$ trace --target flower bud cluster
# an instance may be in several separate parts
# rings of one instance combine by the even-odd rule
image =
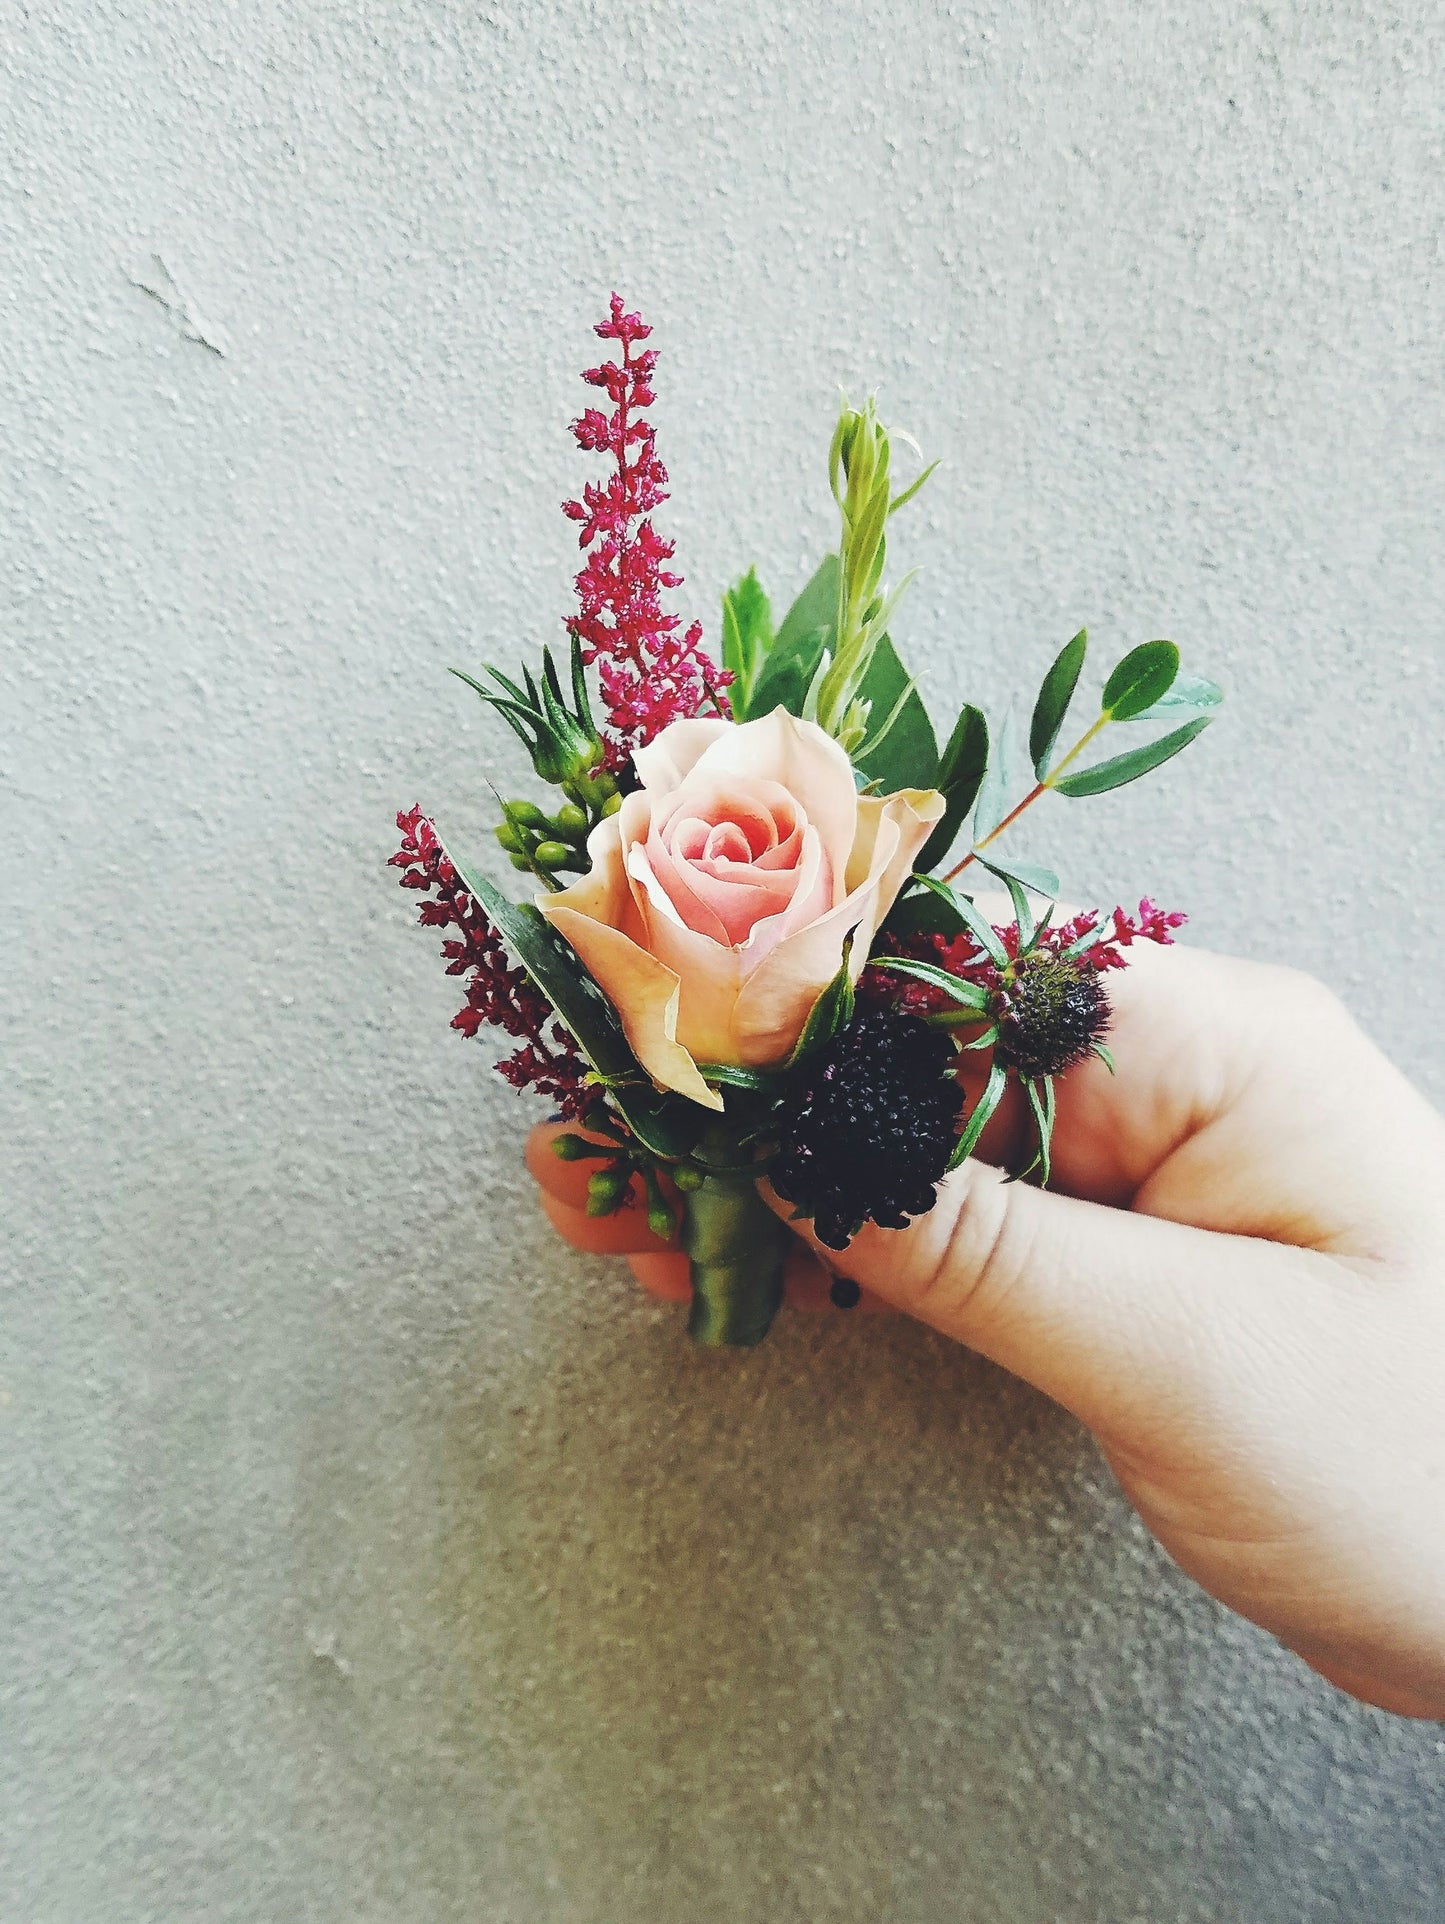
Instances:
[[[517,870],[548,875],[566,871],[582,873],[588,868],[585,843],[596,822],[615,813],[622,800],[615,782],[605,771],[599,771],[596,779],[586,784],[568,783],[563,792],[584,795],[591,808],[571,799],[551,814],[524,798],[502,802],[504,821],[495,830],[496,839]]]

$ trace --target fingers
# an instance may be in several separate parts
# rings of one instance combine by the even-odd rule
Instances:
[[[830,1265],[895,1305],[995,1360],[1069,1408],[1102,1438],[1128,1448],[1166,1424],[1204,1420],[1241,1407],[1242,1396],[1269,1398],[1269,1380],[1290,1377],[1310,1315],[1320,1313],[1323,1258],[1241,1237],[1218,1235],[1005,1182],[999,1170],[971,1161],[943,1182],[935,1209],[900,1232],[866,1226],[842,1253],[826,1252]],[[792,1212],[769,1194],[770,1203],[786,1217]]]

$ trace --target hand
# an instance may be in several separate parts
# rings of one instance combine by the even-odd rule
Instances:
[[[800,1246],[789,1281],[795,1298],[827,1300],[820,1262],[1026,1378],[1075,1413],[1095,1434],[1129,1498],[1170,1555],[1215,1597],[1268,1629],[1331,1681],[1366,1701],[1407,1715],[1445,1716],[1445,1124],[1310,977],[1188,950],[1134,948],[1128,970],[1110,977],[1117,1079],[1092,1061],[1060,1082],[1052,1193],[1005,1182],[999,1169],[973,1160],[943,1184],[935,1210],[898,1233],[867,1227],[841,1255]],[[591,1223],[577,1209],[586,1174],[551,1157],[536,1131],[528,1155],[552,1220],[579,1247],[627,1250],[642,1282],[662,1294],[687,1295],[686,1262],[647,1234],[640,1212]],[[984,1137],[983,1153],[1006,1161],[1024,1123],[1006,1109]]]

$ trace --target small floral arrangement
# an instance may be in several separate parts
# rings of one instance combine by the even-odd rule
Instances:
[[[763,1337],[781,1300],[786,1229],[756,1190],[763,1176],[828,1245],[841,1250],[866,1221],[894,1229],[930,1209],[940,1180],[974,1151],[1011,1078],[1022,1087],[1034,1122],[1032,1156],[1013,1175],[1048,1182],[1056,1079],[1092,1053],[1110,1065],[1108,977],[1137,940],[1167,943],[1184,918],[1150,903],[1053,922],[1057,877],[998,849],[1006,830],[1041,796],[1093,797],[1156,769],[1200,735],[1222,697],[1213,683],[1181,674],[1178,648],[1161,639],[1133,648],[1106,678],[1098,710],[1070,747],[1056,749],[1086,658],[1083,630],[1054,659],[1032,708],[1025,793],[1011,793],[1009,760],[978,708],[965,702],[942,746],[890,634],[907,579],[887,585],[888,526],[934,471],[895,491],[891,440],[873,404],[842,408],[827,455],[841,538],[778,624],[752,570],[723,596],[720,666],[664,600],[683,583],[654,518],[668,483],[648,419],[657,359],[648,327],[615,296],[597,332],[616,352],[582,377],[609,405],[586,408],[572,433],[607,469],[564,506],[586,552],[561,667],[550,647],[515,680],[494,667],[461,678],[518,733],[551,800],[503,800],[495,839],[537,889],[533,902],[513,904],[416,807],[399,815],[401,884],[424,895],[419,921],[446,932],[441,951],[467,998],[452,1024],[468,1036],[493,1026],[518,1044],[496,1067],[580,1128],[555,1138],[559,1156],[593,1160],[588,1212],[645,1206],[650,1226],[688,1253],[694,1287],[689,1329],[704,1344],[749,1345]],[[969,894],[968,871],[1010,896],[1012,921],[993,924]],[[1154,723],[1164,728],[1099,761],[1084,758],[1104,731]],[[956,1079],[959,1051],[987,1052],[988,1079],[970,1108]]]

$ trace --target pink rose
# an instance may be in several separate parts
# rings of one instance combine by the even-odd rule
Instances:
[[[718,719],[675,721],[633,758],[642,785],[588,838],[591,871],[569,888],[540,897],[538,907],[576,952],[616,1008],[636,1058],[657,1083],[716,1111],[723,1101],[698,1072],[698,1063],[768,1066],[787,1058],[818,996],[841,966],[845,939],[854,936],[849,967],[856,980],[876,932],[945,804],[935,791],[904,790],[885,797],[859,796],[847,754],[815,724],[795,719],[782,709],[742,725]]]

